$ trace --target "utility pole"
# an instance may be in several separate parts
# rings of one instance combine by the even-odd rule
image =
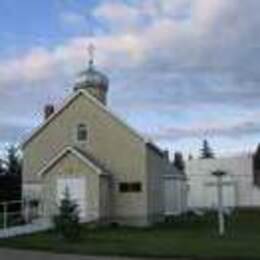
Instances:
[[[223,183],[222,179],[226,174],[226,172],[218,170],[211,174],[217,178],[217,200],[218,208],[218,221],[219,235],[222,236],[225,234],[225,222],[224,215],[223,198]]]

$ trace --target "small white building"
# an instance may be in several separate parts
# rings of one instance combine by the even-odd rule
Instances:
[[[186,172],[188,180],[189,189],[188,196],[188,205],[189,209],[211,209],[217,207],[217,188],[216,177],[212,175],[212,172],[219,170],[223,171],[227,173],[222,179],[223,187],[223,202],[225,207],[230,208],[238,207],[243,208],[260,207],[260,187],[254,184],[253,157],[250,155],[241,155],[241,156],[221,158],[211,159],[194,159],[187,162],[186,167]]]
[[[164,202],[165,216],[179,215],[186,212],[187,210],[187,194],[188,188],[186,175],[182,172],[180,171],[172,165],[171,166],[165,176],[164,174]]]

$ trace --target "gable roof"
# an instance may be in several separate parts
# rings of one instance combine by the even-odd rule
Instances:
[[[97,106],[103,111],[109,115],[110,116],[127,129],[138,138],[145,143],[151,142],[149,141],[134,129],[131,127],[122,119],[117,115],[116,115],[108,108],[100,102],[94,97],[85,90],[82,89],[78,90],[72,95],[67,99],[65,101],[55,112],[38,127],[34,130],[28,138],[23,141],[21,146],[23,150],[29,142],[35,137],[46,127],[60,114],[72,103],[80,96],[82,95]]]
[[[89,158],[85,155],[76,149],[70,146],[66,147],[51,160],[37,173],[38,176],[42,176],[44,174],[50,169],[57,163],[65,156],[70,153],[80,160],[85,164],[91,168],[99,175],[105,175],[105,172],[95,163]]]
[[[88,158],[89,162],[90,161],[100,169],[101,169],[103,173],[104,172],[108,174],[111,174],[112,173],[105,165],[92,155],[86,151],[83,151],[77,148],[78,147],[73,147],[74,151],[75,150],[84,157]]]

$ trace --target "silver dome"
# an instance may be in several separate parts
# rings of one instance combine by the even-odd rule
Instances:
[[[80,73],[80,76],[77,81],[75,87],[75,89],[88,88],[97,88],[95,87],[101,88],[106,91],[108,90],[109,80],[107,76],[101,72],[95,69],[92,63],[89,63],[89,65],[88,69]]]

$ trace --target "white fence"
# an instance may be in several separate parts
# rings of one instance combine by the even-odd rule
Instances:
[[[6,238],[20,235],[29,234],[36,232],[43,231],[51,228],[51,224],[50,220],[42,217],[42,213],[41,206],[40,202],[36,200],[29,201],[14,201],[4,202],[0,203],[0,238]]]
[[[17,236],[22,235],[30,234],[38,232],[47,230],[51,228],[52,227],[52,223],[47,219],[41,218],[43,219],[38,219],[31,223],[26,224],[18,226],[15,226],[3,229],[0,230],[0,239],[8,238]]]

